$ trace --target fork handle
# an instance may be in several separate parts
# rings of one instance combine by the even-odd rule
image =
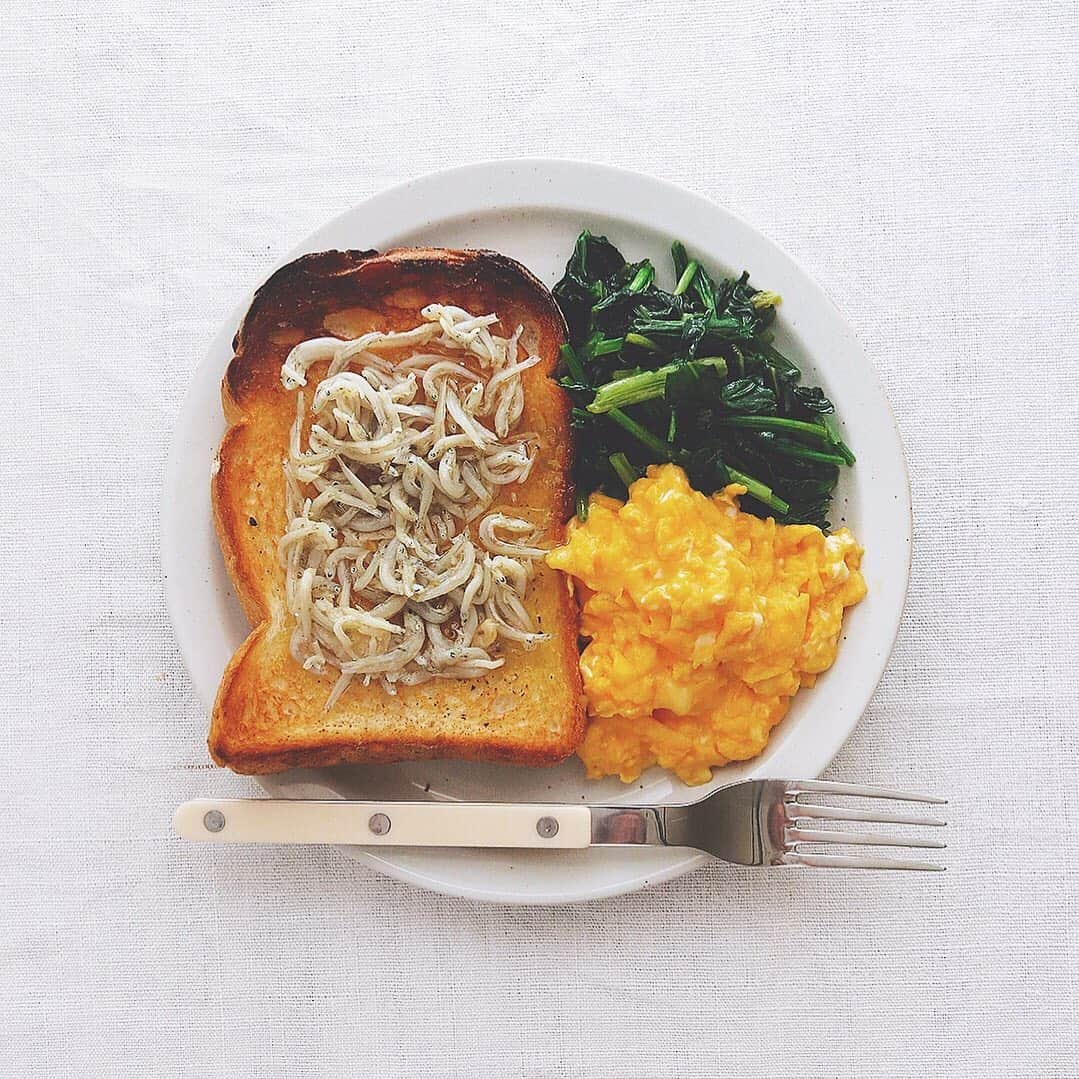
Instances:
[[[184,803],[174,812],[173,827],[184,839],[222,843],[351,844],[386,846],[581,849],[590,846],[591,823],[590,809],[582,805],[338,801],[258,799],[198,799]]]

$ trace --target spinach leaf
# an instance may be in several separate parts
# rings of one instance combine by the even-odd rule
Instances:
[[[741,378],[729,381],[723,386],[721,397],[723,403],[731,412],[751,414],[774,415],[777,410],[776,394],[758,378]]]
[[[834,406],[819,387],[796,386],[791,388],[791,394],[798,405],[808,413],[823,414],[830,414],[835,412]]]

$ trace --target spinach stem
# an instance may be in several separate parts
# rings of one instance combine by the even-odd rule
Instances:
[[[769,443],[772,449],[791,457],[806,460],[810,460],[833,465],[840,468],[846,463],[843,457],[837,454],[833,454],[817,451],[795,442],[781,439],[776,439]]]
[[[629,461],[624,453],[619,452],[609,456],[608,460],[613,470],[628,491],[632,484],[639,476],[638,472]]]
[[[706,333],[721,340],[750,339],[753,335],[753,329],[736,317],[720,317],[708,316],[705,321]],[[635,331],[639,333],[681,336],[687,326],[692,324],[693,320],[704,316],[686,315],[681,318],[673,319],[640,319],[634,323]]]
[[[648,337],[638,333],[628,332],[623,339],[625,344],[633,345],[654,352],[659,351],[659,346],[655,341]]]
[[[684,243],[678,240],[674,240],[671,245],[671,253],[675,274],[680,276],[690,261]]]
[[[818,424],[776,416],[756,415],[725,415],[716,417],[716,422],[720,425],[770,431],[780,431],[801,434],[828,445],[833,445],[832,441],[826,429]]]
[[[592,351],[592,356],[596,357],[618,352],[623,348],[624,338],[607,338],[597,342]]]
[[[675,449],[662,442],[644,427],[616,408],[607,415],[663,460],[673,460],[684,467],[688,456],[685,451]],[[780,515],[786,515],[790,508],[789,504],[777,495],[766,484],[738,470],[728,467],[727,471],[732,481],[746,487],[748,493]]]
[[[696,260],[692,260],[688,264],[683,272],[673,293],[676,297],[685,293],[692,283],[699,269],[699,264]]]
[[[856,457],[840,436],[837,429],[833,418],[828,415],[820,415],[821,422],[828,435],[830,442],[848,466],[856,464]]]
[[[567,343],[560,347],[560,359],[562,364],[576,382],[587,385],[588,379],[572,345]]]
[[[642,291],[654,278],[655,273],[654,269],[650,263],[646,262],[637,272],[633,279],[626,288],[626,291],[634,293]]]
[[[613,380],[598,388],[594,399],[587,407],[591,413],[600,414],[623,408],[662,396],[668,376],[687,364],[671,363],[657,369]],[[726,361],[721,357],[707,357],[696,361],[690,361],[690,365],[713,367],[721,377],[726,373]]]
[[[616,408],[609,411],[607,415],[624,430],[639,441],[653,453],[662,460],[671,460],[671,448],[641,424],[631,418],[620,409]]]
[[[745,487],[748,494],[769,507],[779,514],[784,515],[788,513],[790,508],[789,504],[775,494],[770,487],[748,475],[728,466],[727,470],[733,482]]]

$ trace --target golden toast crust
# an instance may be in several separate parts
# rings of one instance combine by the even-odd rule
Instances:
[[[222,384],[223,407],[229,426],[220,446],[211,487],[214,520],[228,573],[253,631],[226,667],[212,714],[208,747],[214,760],[244,774],[261,774],[293,768],[438,756],[536,765],[554,763],[573,753],[583,733],[584,717],[578,660],[576,608],[558,572],[541,565],[526,600],[549,639],[530,651],[510,651],[505,666],[479,680],[437,680],[387,693],[379,686],[352,685],[330,711],[323,710],[332,683],[302,669],[289,654],[291,619],[285,607],[276,545],[285,528],[282,462],[295,412],[295,393],[280,385],[280,368],[292,345],[314,336],[352,337],[372,329],[404,329],[420,322],[419,309],[434,301],[499,314],[505,333],[523,324],[525,345],[544,359],[524,374],[526,405],[519,429],[536,432],[541,443],[532,475],[495,504],[535,522],[548,545],[559,542],[572,503],[570,404],[552,379],[566,327],[549,291],[517,262],[492,252],[409,248],[386,252],[332,251],[305,256],[281,268],[258,290],[234,340],[234,355]]]

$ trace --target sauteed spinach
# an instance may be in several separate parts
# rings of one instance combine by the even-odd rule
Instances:
[[[575,468],[579,516],[587,513],[587,495],[596,489],[623,498],[627,487],[649,464],[670,460],[683,466],[694,486],[709,494],[734,481],[747,487],[743,509],[787,523],[811,523],[828,530],[827,516],[840,469],[856,461],[835,427],[833,405],[820,388],[801,385],[801,370],[774,347],[771,329],[780,297],[751,285],[748,272],[718,281],[676,240],[671,247],[674,287],[670,292],[656,284],[656,269],[649,260],[629,264],[611,241],[584,230],[553,293],[569,326],[569,343],[562,348],[560,380],[572,398],[577,440]]]

